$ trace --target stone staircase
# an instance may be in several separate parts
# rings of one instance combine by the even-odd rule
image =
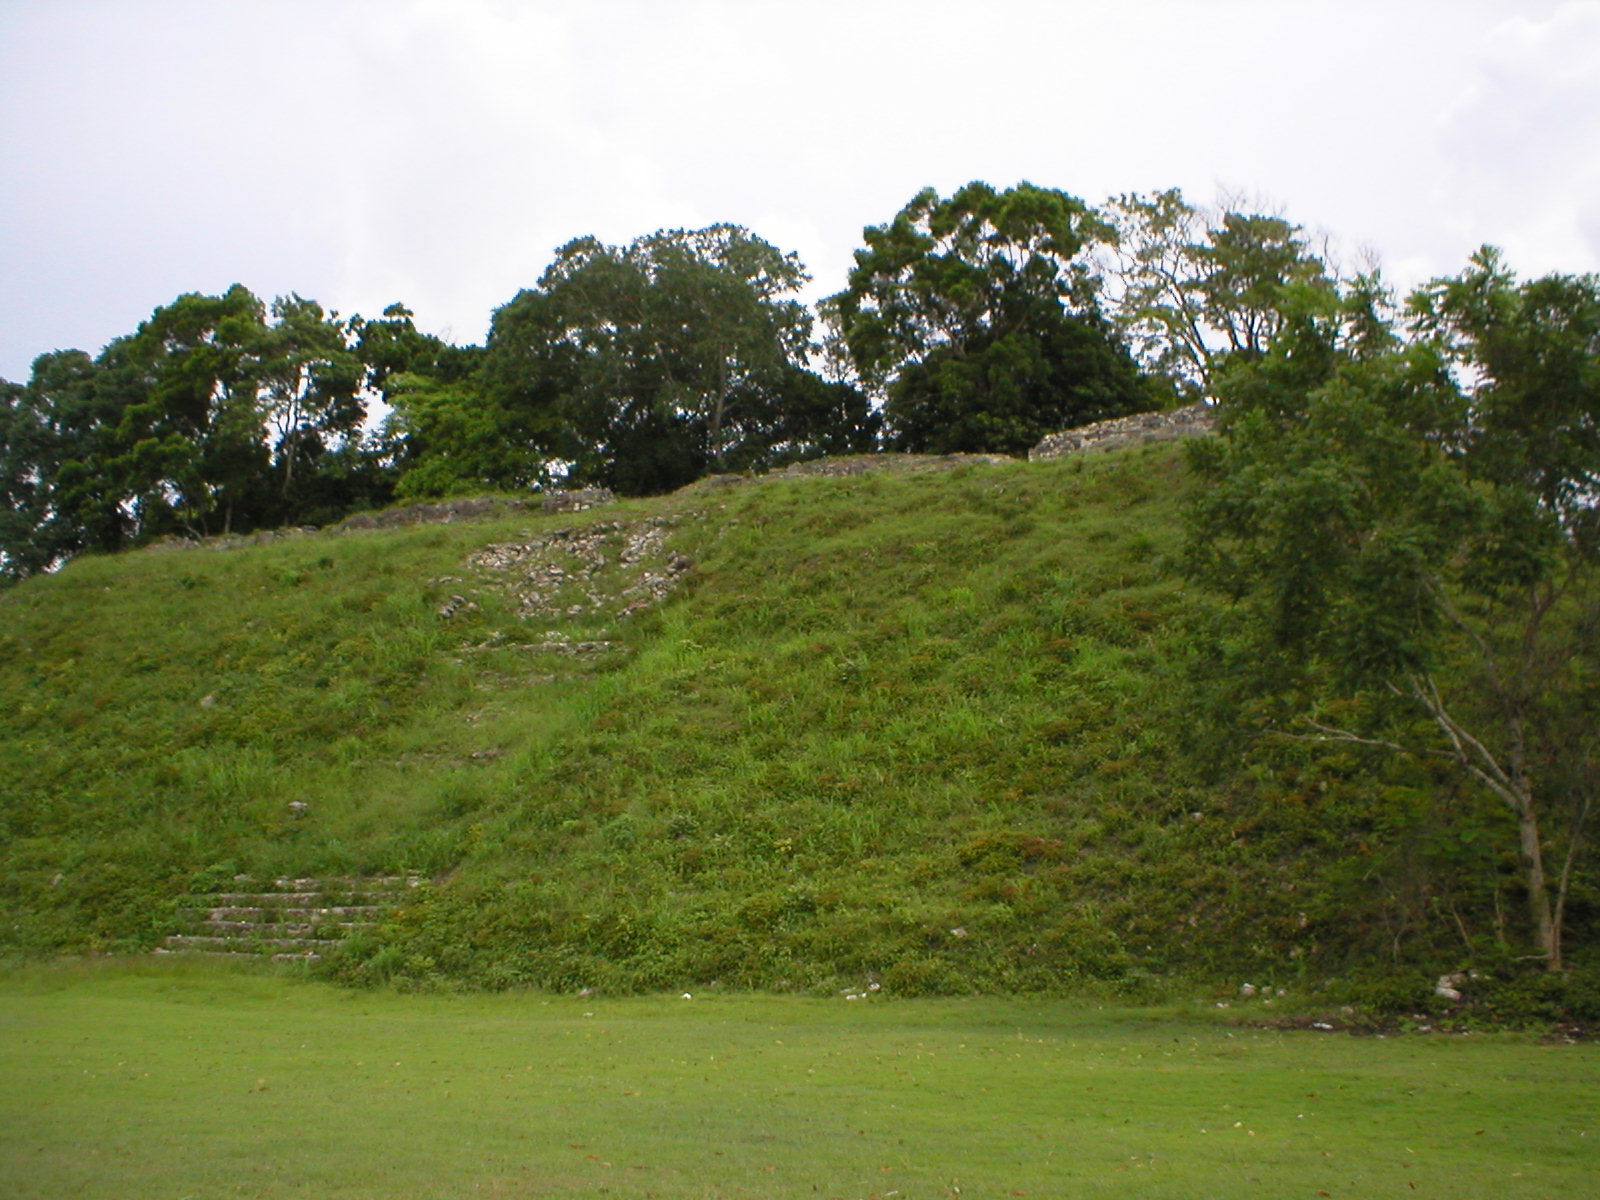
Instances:
[[[278,961],[317,961],[328,947],[352,932],[373,927],[382,914],[403,901],[408,892],[422,883],[420,875],[371,877],[278,878],[265,885],[242,875],[234,880],[235,890],[180,897],[177,915],[181,930],[165,938],[157,953],[174,953],[268,957]]]

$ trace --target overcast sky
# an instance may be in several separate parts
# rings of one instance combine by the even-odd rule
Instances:
[[[239,281],[266,299],[293,291],[348,314],[405,301],[421,327],[458,343],[481,342],[493,309],[536,281],[559,244],[588,233],[616,243],[659,229],[734,222],[799,255],[815,276],[813,297],[840,289],[863,226],[887,221],[919,188],[1030,181],[1098,203],[1114,193],[1180,187],[1192,201],[1211,202],[1220,189],[1259,197],[1302,225],[1333,234],[1347,255],[1375,251],[1391,278],[1406,285],[1459,269],[1479,243],[1500,244],[1519,273],[1600,271],[1600,0],[916,0],[29,0],[0,0],[0,377],[24,381],[35,354],[71,346],[94,352],[185,291],[216,293]]]

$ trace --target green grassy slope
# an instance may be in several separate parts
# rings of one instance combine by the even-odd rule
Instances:
[[[1402,940],[1371,903],[1377,788],[1355,771],[1309,783],[1197,754],[1189,627],[1204,605],[1171,574],[1184,478],[1181,455],[1167,446],[1074,460],[697,486],[670,497],[561,516],[509,515],[448,525],[299,537],[254,547],[90,558],[0,595],[0,937],[14,952],[149,947],[171,928],[171,896],[234,875],[420,870],[433,882],[374,936],[359,939],[323,968],[343,977],[640,990],[706,985],[810,988],[879,984],[896,992],[1053,991],[1100,979],[1131,989],[1170,974],[1273,982]],[[1445,934],[1412,931],[1406,950],[1427,959]],[[595,530],[588,559],[551,532]],[[484,547],[539,544],[543,548],[473,560]],[[651,581],[677,583],[664,601],[645,603]]]

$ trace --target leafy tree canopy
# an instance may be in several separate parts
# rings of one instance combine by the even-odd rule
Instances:
[[[1052,430],[1154,406],[1156,401],[1094,304],[1094,278],[1076,256],[1099,225],[1085,204],[1068,194],[1024,183],[1002,192],[977,181],[942,199],[932,188],[920,192],[889,224],[866,228],[846,290],[826,300],[823,310],[863,384],[882,397],[896,445],[909,450],[1022,452]]]
[[[809,348],[810,315],[792,296],[808,278],[798,260],[738,226],[716,225],[699,231],[661,231],[619,248],[587,237],[565,245],[534,289],[525,290],[495,314],[487,351],[486,378],[497,403],[575,479],[603,483],[632,494],[671,490],[714,468],[750,464],[781,448],[784,399]]]
[[[1196,398],[1214,392],[1219,369],[1228,362],[1259,360],[1298,312],[1332,309],[1339,301],[1326,264],[1311,251],[1304,230],[1280,216],[1224,209],[1212,214],[1188,203],[1177,188],[1149,195],[1133,193],[1114,198],[1103,209],[1098,263],[1109,285],[1106,295],[1109,311],[1147,369],[1169,377],[1183,391]]]
[[[292,295],[267,306],[240,285],[217,297],[189,293],[158,309],[132,334],[112,341],[95,359],[80,351],[59,351],[37,359],[27,386],[5,385],[5,444],[0,468],[14,507],[0,534],[0,555],[7,575],[28,574],[85,549],[110,550],[172,531],[197,534],[336,518],[355,504],[383,502],[388,496],[383,467],[363,441],[365,367],[352,346],[348,325],[313,302]]]

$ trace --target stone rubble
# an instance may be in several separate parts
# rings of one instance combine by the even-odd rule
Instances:
[[[597,614],[618,618],[630,616],[661,603],[682,581],[693,565],[687,557],[668,551],[665,538],[678,519],[657,517],[636,521],[602,521],[589,526],[558,529],[528,542],[493,544],[473,553],[467,561],[479,570],[509,577],[524,619],[549,619]]]
[[[1028,454],[1029,461],[1045,461],[1081,451],[1117,449],[1135,445],[1206,435],[1214,428],[1215,410],[1209,405],[1202,403],[1184,408],[1162,412],[1149,412],[1098,422],[1048,435]]]

